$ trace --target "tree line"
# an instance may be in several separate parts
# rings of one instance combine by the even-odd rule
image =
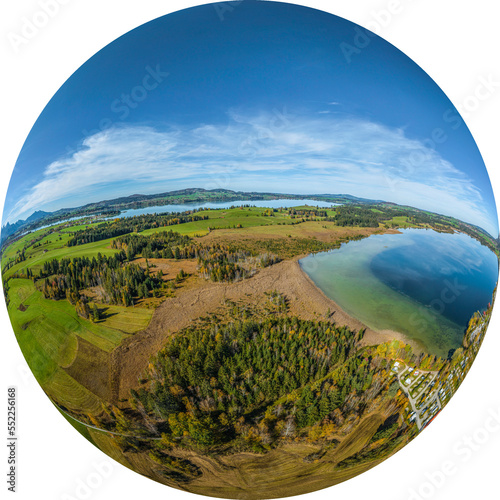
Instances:
[[[197,250],[190,237],[189,237],[170,230],[159,232],[148,236],[134,233],[128,234],[112,241],[111,248],[125,251],[128,261],[132,260],[139,255],[144,258],[182,259],[195,258],[197,255]]]
[[[153,258],[176,259],[197,259],[201,276],[216,282],[231,282],[249,277],[256,266],[266,267],[280,261],[277,257],[268,253],[252,257],[249,252],[228,245],[216,244],[205,246],[194,243],[190,237],[169,230],[146,236],[134,233],[127,234],[112,241],[111,247],[119,252],[109,257],[98,253],[97,257],[84,257],[53,259],[44,263],[39,275],[35,277],[30,269],[26,269],[26,279],[43,279],[42,291],[45,298],[57,300],[66,299],[77,306],[77,313],[86,318],[94,318],[97,314],[88,310],[86,297],[80,293],[86,289],[97,287],[102,301],[112,304],[130,306],[134,304],[135,300],[149,297],[151,293],[158,297],[163,286],[162,273],[152,274],[148,264],[145,269],[131,261],[140,256],[146,259]],[[186,276],[182,270],[176,281]]]
[[[129,217],[112,221],[92,225],[82,230],[77,231],[74,235],[68,242],[68,246],[74,246],[81,245],[121,236],[129,233],[140,232],[149,229],[165,227],[203,220],[208,220],[208,215],[198,215],[191,212],[183,212],[163,215],[151,214]]]
[[[133,305],[135,297],[144,298],[148,296],[150,291],[161,288],[162,284],[161,280],[139,266],[135,264],[126,263],[126,253],[121,251],[110,257],[99,254],[91,259],[87,257],[64,258],[60,260],[55,259],[44,263],[39,277],[43,280],[42,291],[46,299],[67,299],[74,304],[78,304],[82,299],[79,292],[92,287],[99,287],[108,303],[128,306]]]
[[[324,218],[328,216],[328,211],[315,208],[307,209],[306,208],[302,209],[290,208],[287,212],[292,218],[299,217],[319,217]]]
[[[379,227],[379,219],[376,213],[369,208],[364,208],[348,205],[346,206],[335,207],[336,217],[331,220],[335,221],[336,225],[344,227],[348,226],[371,227]]]

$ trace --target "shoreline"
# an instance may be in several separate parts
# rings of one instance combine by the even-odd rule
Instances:
[[[389,331],[375,331],[345,312],[339,305],[324,294],[301,268],[299,261],[304,256],[298,256],[260,270],[250,278],[233,283],[216,283],[207,281],[200,277],[195,277],[173,297],[165,299],[155,311],[147,328],[129,337],[113,351],[112,356],[110,379],[112,390],[112,399],[116,401],[127,396],[130,389],[137,387],[137,382],[142,376],[151,358],[162,349],[170,336],[187,327],[195,320],[218,310],[228,300],[237,303],[264,304],[267,298],[264,292],[277,291],[288,299],[288,314],[307,320],[329,319],[338,326],[345,326],[355,331],[365,330],[365,335],[360,342],[361,346],[375,345],[395,339],[411,345],[417,355],[423,349],[415,342],[399,332]]]
[[[319,299],[325,302],[329,307],[332,312],[331,316],[333,321],[338,324],[337,320],[340,319],[340,325],[355,329],[365,329],[365,333],[361,342],[363,346],[375,345],[393,340],[398,340],[411,346],[415,355],[425,351],[424,346],[420,343],[397,331],[389,329],[379,330],[375,330],[369,327],[359,320],[349,314],[344,310],[332,299],[326,296],[324,292],[318,287],[302,268],[299,261],[305,257],[301,256],[294,259],[294,263],[308,285],[314,289],[313,293],[317,295]]]

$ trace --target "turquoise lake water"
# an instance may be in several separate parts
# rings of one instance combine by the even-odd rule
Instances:
[[[485,310],[492,299],[492,295],[498,279],[498,259],[494,253],[474,239],[464,234],[451,234],[419,229],[407,229],[398,234],[375,235],[360,241],[349,242],[339,249],[308,256],[300,261],[302,268],[323,292],[347,312],[374,330],[395,330],[423,344],[433,354],[447,356],[449,350],[460,347],[470,317],[478,310]]]

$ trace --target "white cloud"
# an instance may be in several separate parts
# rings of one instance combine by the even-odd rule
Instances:
[[[453,216],[480,225],[491,232],[496,233],[494,220],[485,209],[481,193],[466,175],[421,142],[407,137],[402,129],[393,129],[368,121],[333,117],[327,114],[314,118],[293,116],[284,111],[249,116],[230,111],[228,125],[205,124],[192,128],[172,128],[162,131],[144,126],[133,126],[111,129],[87,138],[79,151],[47,166],[40,181],[18,201],[7,219],[14,220],[40,209],[54,210],[63,206],[76,206],[126,193],[147,192],[151,193],[190,187],[222,187],[227,189],[297,193],[343,193],[406,204]]]

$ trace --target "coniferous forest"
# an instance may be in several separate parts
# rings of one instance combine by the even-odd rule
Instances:
[[[301,429],[322,420],[341,406],[346,394],[357,387],[360,391],[367,381],[358,384],[364,374],[362,370],[339,386],[330,385],[320,398],[315,397],[310,387],[313,382],[323,379],[337,364],[342,365],[350,354],[360,336],[344,328],[337,329],[331,323],[307,321],[286,317],[259,321],[249,320],[223,325],[204,324],[184,330],[180,335],[176,335],[157,356],[150,368],[151,381],[145,387],[132,392],[135,407],[142,405],[158,422],[164,420],[167,434],[176,440],[188,435],[187,443],[205,446],[224,443],[243,436],[248,437],[248,423],[263,418],[258,433],[261,437],[253,444],[270,445],[285,432],[289,423]],[[283,403],[280,410],[272,409],[275,402],[301,388],[306,388],[297,394],[293,404]]]

